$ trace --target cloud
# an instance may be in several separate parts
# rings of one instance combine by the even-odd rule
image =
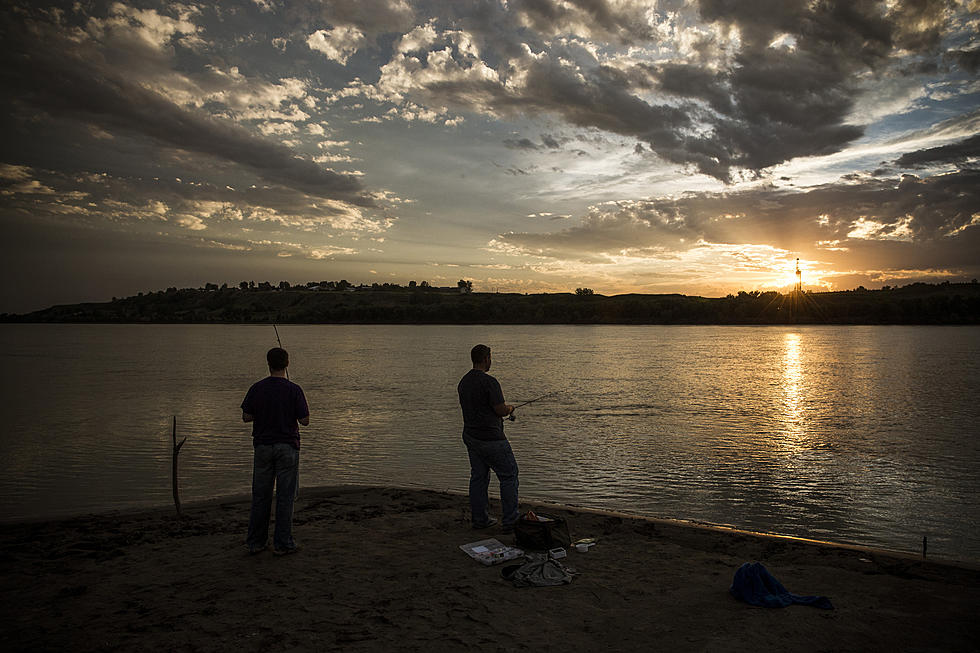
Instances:
[[[100,51],[90,43],[65,38],[49,24],[30,22],[6,40],[0,59],[5,70],[0,83],[15,112],[27,120],[38,114],[83,121],[111,133],[121,132],[151,140],[157,144],[203,155],[242,167],[265,180],[318,196],[344,200],[365,207],[373,204],[356,178],[322,168],[312,161],[300,158],[284,145],[264,139],[233,123],[212,118],[203,112],[179,106],[163,95],[144,86],[108,64]],[[30,128],[31,122],[22,122],[23,128]]]
[[[76,224],[80,215],[104,230],[138,230],[150,220],[158,231],[171,223],[184,229],[199,230],[206,228],[216,235],[224,234],[229,237],[243,229],[270,228],[354,236],[384,234],[395,222],[394,218],[376,218],[362,208],[344,201],[327,199],[302,193],[280,186],[256,186],[238,189],[185,179],[151,179],[103,174],[80,176],[20,167],[13,174],[18,177],[5,184],[0,179],[0,190],[5,208],[19,211],[39,218],[59,219],[69,215]],[[371,198],[377,204],[393,204],[398,200],[380,192]]]
[[[311,246],[300,243],[263,239],[265,240],[248,240],[248,250],[270,253],[282,258],[297,256],[315,260],[328,260],[338,256],[350,256],[355,255],[359,252],[353,248],[328,245]]]
[[[968,50],[954,50],[947,53],[947,56],[955,63],[966,71],[972,73],[976,73],[980,68],[980,48],[975,48]]]
[[[276,9],[276,5],[274,0],[252,0],[253,3],[263,12],[267,13],[272,12]]]
[[[7,195],[25,194],[30,195],[50,195],[55,194],[55,191],[49,187],[36,180],[30,180],[2,188],[0,194]]]
[[[17,181],[22,181],[30,178],[31,169],[27,166],[13,165],[4,163],[0,165],[0,179],[12,180]]]
[[[319,0],[319,11],[322,18],[334,25],[353,25],[366,34],[373,36],[382,33],[402,32],[412,27],[415,20],[415,12],[411,3],[406,0],[359,0],[355,3],[348,0]]]
[[[539,150],[538,146],[530,140],[526,138],[522,138],[520,139],[505,139],[503,142],[508,148],[526,150]]]
[[[175,216],[175,222],[185,228],[194,231],[203,230],[207,228],[203,220],[197,216],[184,214],[182,215]]]
[[[558,149],[561,147],[561,143],[553,136],[548,134],[541,134],[542,141],[542,145],[550,149]]]
[[[135,39],[152,49],[163,51],[177,42],[193,48],[199,46],[202,42],[198,35],[202,29],[192,21],[192,17],[200,11],[196,7],[177,4],[174,8],[177,18],[162,14],[153,9],[139,9],[128,6],[121,2],[115,2],[108,9],[108,15],[105,19],[93,18],[88,21],[87,30],[92,37],[98,40],[105,40],[114,36],[122,40]]]
[[[191,105],[199,108],[209,104],[220,104],[244,119],[270,118],[284,105],[289,105],[294,115],[277,114],[281,119],[306,120],[309,116],[298,109],[298,104],[308,98],[308,82],[291,77],[272,82],[257,78],[250,78],[241,73],[238,66],[231,66],[225,69],[213,64],[207,64],[203,73],[192,78],[186,77],[181,78],[165,77],[157,81],[166,94],[177,103]]]
[[[733,3],[716,0],[699,1],[696,15],[688,8],[653,10],[649,3],[594,0],[525,0],[490,6],[461,1],[446,7],[446,30],[435,19],[402,34],[375,88],[385,102],[421,104],[442,116],[450,111],[479,113],[499,118],[556,117],[575,127],[592,128],[637,139],[662,159],[729,183],[744,172],[755,174],[795,158],[821,156],[841,151],[864,134],[863,126],[849,122],[856,116],[871,119],[870,108],[883,106],[880,101],[864,103],[856,114],[857,101],[876,88],[870,75],[898,78],[909,56],[940,62],[939,39],[951,28],[945,2],[898,3],[886,10],[880,3],[810,3],[799,0],[775,3]],[[895,83],[887,86],[896,98],[890,111],[901,110],[921,95],[921,89]],[[633,46],[629,55],[607,56],[590,38]],[[412,118],[423,113],[393,111],[390,115]]]
[[[431,46],[438,42],[438,34],[436,29],[434,20],[431,20],[423,26],[417,26],[408,33],[401,36],[395,44],[394,52],[402,54],[409,54],[415,52],[427,52]]]
[[[924,167],[931,164],[947,164],[951,163],[964,164],[971,161],[976,165],[980,158],[980,134],[952,144],[930,148],[904,154],[895,161],[895,165],[907,168]]]
[[[624,45],[651,39],[655,33],[647,17],[650,11],[650,3],[638,1],[612,2],[605,0],[517,0],[509,5],[517,15],[517,21],[547,36],[554,36],[571,33],[598,40],[609,40]]]
[[[311,49],[322,53],[328,58],[345,65],[350,57],[367,42],[363,33],[355,27],[349,26],[339,26],[331,30],[318,30],[310,34],[306,42]]]
[[[740,192],[712,193],[690,193],[681,198],[620,201],[593,206],[576,224],[552,233],[510,232],[496,236],[491,249],[508,255],[600,266],[620,260],[666,260],[709,248],[769,247],[791,256],[792,251],[816,260],[857,269],[868,263],[881,269],[907,267],[910,257],[923,266],[937,269],[955,265],[976,271],[980,264],[970,249],[980,243],[980,170],[966,170],[922,179],[907,174],[899,178],[847,180],[802,191],[788,191],[767,186]]]

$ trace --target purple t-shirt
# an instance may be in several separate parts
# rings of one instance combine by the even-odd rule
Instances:
[[[254,419],[252,426],[253,446],[280,443],[288,443],[298,450],[300,446],[300,437],[298,420],[309,416],[309,410],[303,390],[296,384],[284,378],[270,376],[253,384],[247,393],[241,405],[243,412],[252,415]]]
[[[463,434],[478,440],[490,441],[497,440],[505,440],[502,418],[494,411],[493,406],[504,403],[504,398],[499,382],[492,376],[479,369],[472,369],[459,381],[457,389],[464,422]]]

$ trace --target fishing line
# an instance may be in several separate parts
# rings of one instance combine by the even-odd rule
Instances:
[[[277,340],[278,345],[280,349],[283,349],[281,341],[279,336],[278,331],[276,324],[273,324]],[[288,366],[285,371],[287,380],[289,380]]]
[[[562,391],[555,391],[542,395],[533,399],[519,404],[514,406],[513,410],[530,404],[540,400],[560,393]],[[515,417],[512,410],[510,415],[506,418],[510,421],[516,421],[516,415]]]

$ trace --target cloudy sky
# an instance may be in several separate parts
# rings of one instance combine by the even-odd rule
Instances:
[[[450,286],[468,278],[476,291],[569,291],[584,285],[604,294],[676,292],[709,296],[791,285],[797,257],[809,288],[842,289],[980,277],[980,1],[649,0],[243,0],[212,3],[6,1],[0,11],[0,250],[4,276],[0,312],[22,312],[58,303],[107,299],[151,290],[247,280],[303,282],[346,278],[355,283],[422,281]]]

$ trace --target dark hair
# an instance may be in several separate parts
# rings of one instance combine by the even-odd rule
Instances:
[[[490,356],[491,350],[487,345],[479,344],[472,348],[471,353],[471,359],[474,365],[480,364]]]
[[[286,369],[289,363],[289,357],[287,351],[278,347],[270,349],[267,353],[267,360],[270,370],[282,370]]]

